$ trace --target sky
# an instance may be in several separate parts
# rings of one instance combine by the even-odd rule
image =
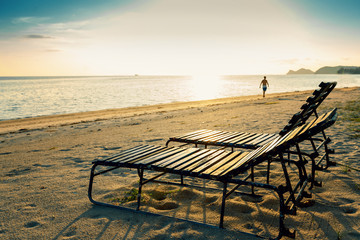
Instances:
[[[53,0],[0,0],[0,76],[62,76],[85,75],[131,75],[135,74],[158,75],[209,75],[286,74],[290,69],[295,70],[306,68],[314,71],[324,66],[360,66],[360,1],[355,0],[195,0]]]

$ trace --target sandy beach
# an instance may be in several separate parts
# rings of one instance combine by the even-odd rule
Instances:
[[[293,114],[298,111],[312,91],[270,94],[265,99],[261,95],[244,97],[219,99],[204,101],[166,104],[133,108],[117,109],[3,121],[0,122],[0,239],[256,239],[258,238],[241,232],[246,232],[263,236],[276,235],[277,219],[272,210],[277,207],[275,195],[265,195],[258,199],[250,199],[245,196],[235,195],[228,200],[225,216],[225,229],[198,225],[164,217],[157,217],[134,212],[93,205],[88,199],[87,194],[91,162],[96,159],[114,154],[124,149],[142,144],[164,145],[169,137],[200,129],[210,129],[232,131],[263,132],[274,133],[283,128]],[[329,144],[335,151],[331,158],[340,164],[320,173],[317,177],[323,181],[323,186],[312,189],[314,204],[309,207],[299,208],[296,215],[286,215],[285,222],[288,228],[297,230],[296,239],[360,239],[360,137],[354,137],[351,129],[352,123],[345,119],[347,102],[360,99],[360,88],[344,88],[334,90],[322,104],[318,112],[338,107],[339,116],[337,122],[325,132],[333,141]],[[144,186],[144,210],[214,224],[218,224],[219,208],[221,201],[221,192],[206,192],[196,189],[154,184]],[[138,176],[136,170],[122,169],[107,175],[96,183],[103,187],[95,190],[99,200],[114,201],[137,186]],[[271,176],[275,179],[281,177],[281,168],[275,167]],[[216,188],[216,183],[207,183],[197,180],[185,179]],[[135,203],[130,200],[123,204],[131,206]]]

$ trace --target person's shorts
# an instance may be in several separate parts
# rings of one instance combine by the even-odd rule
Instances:
[[[263,86],[263,91],[266,91],[267,90],[267,86]]]

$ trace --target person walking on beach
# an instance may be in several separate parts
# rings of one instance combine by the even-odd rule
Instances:
[[[263,90],[263,97],[265,97],[265,93],[267,89],[268,86],[269,88],[269,84],[267,80],[266,81],[266,76],[264,76],[264,78],[261,82],[259,88],[262,86]]]

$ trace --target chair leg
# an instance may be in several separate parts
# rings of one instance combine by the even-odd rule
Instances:
[[[278,193],[280,205],[279,228],[279,235],[274,239],[279,239],[283,236],[286,236],[290,238],[295,238],[296,232],[294,229],[292,232],[285,226],[284,219],[286,211],[286,207],[283,195],[279,190],[278,188],[276,192]]]
[[[270,182],[270,167],[271,161],[269,158],[267,166],[267,180],[266,181],[268,185]]]
[[[254,166],[252,166],[251,169],[251,181],[254,182]],[[254,192],[254,185],[251,186],[252,195],[256,194]]]
[[[224,182],[223,185],[223,191],[222,202],[220,215],[220,219],[219,228],[224,228],[223,226],[224,216],[225,210],[225,206],[227,191],[227,182]]]
[[[299,173],[299,179],[304,181],[307,177],[307,175],[305,165],[307,163],[305,158],[304,157],[300,149],[299,144],[296,144],[297,155],[298,155],[299,160],[297,162],[296,166],[298,167]]]
[[[290,195],[290,198],[294,204],[296,202],[294,194],[294,191],[292,187],[288,172],[286,167],[285,164],[283,157],[282,153],[281,155],[280,153],[279,156],[283,170],[284,175],[285,177],[286,185]]]
[[[89,200],[93,203],[95,203],[95,202],[92,197],[92,193],[93,183],[95,175],[95,169],[97,165],[98,164],[94,164],[91,169],[89,184],[88,191],[88,196]]]
[[[329,155],[330,154],[335,152],[327,147],[329,146],[326,144],[331,141],[330,138],[327,138],[325,137],[324,142],[324,148],[325,152],[326,164],[324,168],[325,169],[326,169],[330,166],[335,166],[336,164],[336,162],[331,161]],[[324,137],[325,135],[324,130],[323,132]]]
[[[139,178],[140,178],[139,182],[139,186],[137,198],[137,206],[136,210],[139,210],[140,209],[141,197],[142,186],[143,184],[142,185],[143,179],[143,174],[144,170],[142,169],[138,169]]]
[[[290,149],[289,147],[288,151],[289,149],[288,154],[288,159],[290,159],[291,158]],[[288,163],[289,167],[290,165],[290,160]]]
[[[310,189],[311,189],[315,186],[321,187],[322,185],[322,183],[317,181],[315,178],[316,171],[317,167],[315,160],[316,159],[311,158],[312,163],[311,176],[310,178],[311,184],[309,188]]]

